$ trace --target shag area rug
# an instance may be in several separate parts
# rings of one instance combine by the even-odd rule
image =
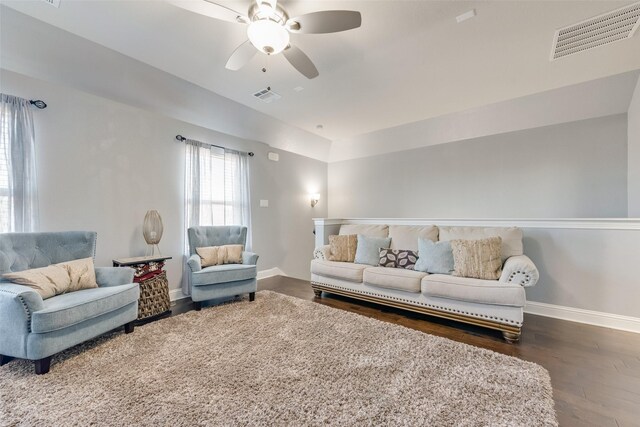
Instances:
[[[165,319],[136,328],[133,334],[113,333],[54,356],[51,373],[41,376],[33,375],[33,364],[17,359],[0,368],[0,425],[58,426],[77,425],[158,426],[308,425],[557,426],[548,372],[539,365],[315,303],[267,291],[258,292],[255,302],[239,301]]]

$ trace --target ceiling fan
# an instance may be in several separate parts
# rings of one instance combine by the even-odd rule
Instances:
[[[282,52],[286,59],[302,74],[311,80],[320,74],[314,64],[302,50],[290,44],[290,33],[311,34],[331,33],[344,31],[361,27],[361,13],[356,11],[336,10],[314,12],[290,18],[286,10],[275,0],[257,0],[251,4],[246,15],[208,0],[165,0],[170,3],[187,10],[217,19],[240,24],[248,25],[247,32],[248,40],[235,49],[226,64],[226,68],[232,70],[238,70],[248,63],[258,51],[268,55],[274,55]]]

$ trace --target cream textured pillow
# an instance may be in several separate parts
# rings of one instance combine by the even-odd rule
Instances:
[[[205,247],[196,248],[196,253],[200,256],[202,267],[212,266],[226,264],[242,264],[242,253],[245,246],[236,244],[234,245],[229,245]]]
[[[329,259],[330,261],[353,262],[355,258],[357,245],[357,235],[334,235],[329,237],[330,252]]]
[[[51,266],[9,273],[5,273],[2,278],[18,284],[33,288],[37,292],[45,299],[67,292],[71,282],[67,269],[60,265],[49,265]]]
[[[502,240],[499,236],[490,238],[478,240],[452,240],[451,244],[454,261],[454,276],[474,278],[489,280],[496,280],[500,279],[502,262],[501,258]]]
[[[93,260],[90,256],[89,258],[74,260],[56,264],[56,265],[64,268],[68,273],[70,281],[70,284],[66,292],[71,292],[84,289],[91,289],[99,287],[96,280],[94,264]]]

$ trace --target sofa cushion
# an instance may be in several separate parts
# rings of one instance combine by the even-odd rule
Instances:
[[[336,278],[358,283],[361,283],[363,279],[363,271],[370,266],[366,265],[342,262],[327,261],[329,260],[314,259],[311,263],[311,273],[322,276]]]
[[[415,265],[418,258],[417,252],[409,250],[380,249],[379,262],[379,266],[390,268],[401,268],[413,270],[415,269]]]
[[[43,299],[47,299],[59,294],[63,294],[68,291],[71,282],[68,271],[62,265],[50,265],[46,267],[6,273],[2,276],[3,280],[9,281],[18,284],[29,287],[39,293]]]
[[[139,294],[139,284],[127,284],[116,286],[81,290],[53,297],[44,301],[42,309],[32,313],[31,324],[32,333],[45,333],[63,329],[82,322],[119,309],[138,300]]]
[[[502,243],[501,258],[503,262],[509,257],[514,256],[523,255],[523,235],[522,230],[516,227],[503,228],[497,227],[440,227],[439,241],[464,240],[474,240],[483,239],[491,237],[501,237]]]
[[[416,270],[436,274],[452,274],[454,270],[454,261],[451,243],[448,241],[436,242],[426,239],[419,239],[419,257],[414,268]]]
[[[464,277],[492,280],[499,280],[501,273],[501,237],[493,237],[491,238],[476,240],[452,240],[451,244],[454,261],[454,275]]]
[[[341,225],[339,233],[341,235],[360,234],[371,237],[380,237],[385,238],[389,236],[389,227],[386,225],[379,225],[357,224],[344,224],[346,225]]]
[[[363,278],[365,284],[391,289],[413,292],[421,292],[421,280],[428,274],[411,270],[396,268],[374,267],[369,267],[364,271]]]
[[[329,260],[340,262],[354,262],[357,244],[357,235],[331,235],[329,238]]]
[[[357,236],[357,247],[354,262],[358,264],[367,264],[373,266],[378,266],[380,257],[380,249],[388,248],[390,243],[390,238],[371,237],[359,234]]]
[[[220,283],[224,283],[251,279],[257,277],[257,272],[256,265],[232,264],[225,264],[223,265],[210,266],[198,271],[192,273],[192,286],[203,286]]]
[[[448,275],[435,274],[428,275],[422,279],[422,290],[425,295],[435,297],[439,297],[469,302],[520,307],[524,306],[526,301],[524,288],[519,285],[514,285],[492,280],[487,280],[459,277]]]
[[[70,280],[70,284],[67,292],[72,292],[84,289],[92,289],[98,287],[93,259],[92,257],[69,261],[57,264],[58,265],[66,269],[69,275]]]
[[[390,248],[393,249],[398,249],[418,251],[418,239],[421,238],[431,240],[435,242],[438,241],[438,228],[432,225],[424,226],[396,225],[389,225],[389,237],[392,238]]]

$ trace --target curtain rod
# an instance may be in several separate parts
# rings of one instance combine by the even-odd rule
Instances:
[[[47,107],[47,105],[44,101],[40,100],[29,100],[30,104],[33,105],[39,109],[43,109]]]
[[[187,140],[187,138],[183,137],[184,136],[178,134],[175,138],[177,139],[176,140],[183,142]],[[223,149],[225,149],[228,147],[225,147],[213,144],[207,143],[202,143],[204,144],[215,147]],[[255,153],[251,152],[247,152],[248,156],[253,157]]]

